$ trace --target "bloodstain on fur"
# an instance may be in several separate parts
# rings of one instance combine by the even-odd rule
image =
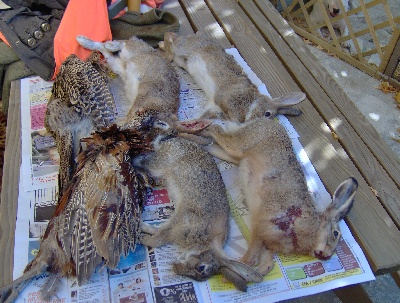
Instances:
[[[273,219],[272,222],[276,225],[277,225],[279,229],[285,232],[285,236],[293,238],[292,239],[293,245],[296,249],[297,248],[299,247],[298,242],[298,238],[295,231],[294,230],[294,226],[296,218],[301,217],[302,213],[302,211],[299,207],[293,206],[288,209],[287,210],[285,215],[279,218]]]

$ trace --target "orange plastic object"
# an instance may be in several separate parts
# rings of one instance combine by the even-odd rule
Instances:
[[[78,1],[80,0],[70,0],[68,4],[54,39],[54,56],[56,65],[53,79],[55,78],[63,61],[71,54],[76,54],[80,59],[84,60],[90,55],[91,51],[83,48],[76,40],[76,35],[83,35],[95,41],[104,41],[111,40],[112,36],[108,17],[108,13],[106,1],[92,0]]]

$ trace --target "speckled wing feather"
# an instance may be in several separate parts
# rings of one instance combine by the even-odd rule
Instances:
[[[41,291],[46,299],[51,298],[55,293],[58,278],[64,276],[76,276],[79,286],[90,278],[96,267],[102,263],[112,268],[116,266],[122,254],[127,254],[130,250],[134,250],[139,236],[139,224],[142,207],[146,194],[147,175],[132,166],[131,158],[136,155],[150,150],[150,140],[145,131],[127,129],[122,131],[115,124],[110,127],[94,133],[92,137],[83,139],[87,148],[77,156],[78,168],[70,183],[59,200],[57,208],[44,233],[38,254],[25,268],[24,275],[9,285],[0,289],[0,299],[10,298],[15,299],[20,291],[37,275],[47,271],[55,275]]]
[[[114,101],[108,85],[108,79],[105,72],[97,59],[83,61],[74,55],[70,55],[63,63],[53,85],[52,94],[48,103],[45,118],[45,123],[47,130],[51,132],[56,140],[57,148],[60,155],[60,170],[59,177],[60,193],[62,194],[66,188],[76,168],[74,160],[79,151],[79,142],[81,138],[89,136],[94,131],[111,125],[115,119],[114,112]]]
[[[126,255],[130,250],[134,251],[139,234],[139,221],[143,204],[146,194],[145,182],[142,177],[131,164],[131,155],[148,149],[148,143],[143,135],[133,130],[120,131],[114,126],[109,129],[95,133],[92,137],[83,140],[88,148],[78,156],[78,170],[67,193],[69,197],[68,204],[63,212],[63,223],[59,236],[64,252],[70,254],[75,264],[78,283],[80,284],[89,278],[98,264],[99,257],[103,258],[106,265],[113,268],[117,265],[122,254]]]
[[[113,98],[108,86],[108,82],[104,72],[99,72],[98,61],[85,61],[80,59],[75,55],[70,55],[63,63],[53,85],[52,92],[53,99],[62,99],[68,107],[72,107],[75,111],[83,116],[92,117],[95,123],[98,128],[108,126],[115,120],[114,113],[114,103]]]

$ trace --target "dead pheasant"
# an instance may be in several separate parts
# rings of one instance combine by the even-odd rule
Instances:
[[[61,197],[57,208],[45,231],[38,254],[34,260],[28,264],[22,277],[15,280],[12,284],[0,289],[0,302],[13,302],[24,287],[36,276],[46,271],[54,275],[54,279],[50,278],[42,290],[43,299],[50,299],[56,290],[59,278],[65,276],[76,276],[79,285],[89,279],[98,265],[102,263],[113,269],[119,262],[120,256],[134,250],[139,236],[139,221],[146,192],[146,185],[148,181],[145,174],[140,173],[131,163],[131,158],[136,155],[150,150],[149,143],[146,133],[139,130],[121,130],[114,125],[100,132],[95,132],[91,138],[82,139],[87,148],[77,156],[78,168],[72,179],[70,184]]]
[[[53,85],[52,94],[48,103],[45,118],[45,123],[47,130],[51,132],[55,138],[58,151],[60,155],[59,188],[60,196],[67,187],[76,167],[74,160],[79,151],[79,140],[90,135],[94,131],[111,125],[115,119],[114,114],[114,101],[109,89],[107,74],[100,62],[98,53],[94,53],[89,59],[84,61],[80,59],[75,55],[70,55],[63,63]]]

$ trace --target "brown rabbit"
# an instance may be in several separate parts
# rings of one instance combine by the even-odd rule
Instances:
[[[77,36],[77,41],[84,47],[91,50],[96,50],[102,53],[105,58],[110,69],[121,77],[124,84],[125,92],[128,102],[132,102],[127,118],[125,127],[129,127],[130,120],[136,118],[136,113],[147,109],[158,111],[160,120],[173,121],[177,119],[177,113],[179,106],[179,80],[174,67],[153,48],[142,40],[134,36],[128,40],[117,40],[102,42],[93,41],[86,37],[82,36]]]
[[[204,281],[219,271],[239,289],[245,292],[247,282],[262,282],[262,276],[250,267],[238,261],[233,260],[226,255],[223,248],[228,236],[229,224],[229,208],[225,185],[213,157],[194,142],[176,136],[177,132],[166,123],[162,121],[155,121],[155,129],[163,131],[153,142],[155,152],[135,160],[135,165],[148,170],[153,177],[162,179],[166,186],[170,197],[175,202],[175,212],[168,221],[156,228],[144,223],[140,226],[143,232],[148,234],[142,237],[142,244],[152,247],[158,247],[168,243],[174,243],[180,245],[184,252],[173,265],[174,271],[178,274],[188,276],[199,281]],[[181,129],[187,128],[191,132],[195,131],[197,125],[193,125],[187,122],[181,122]]]
[[[256,266],[260,274],[265,274],[271,270],[273,266],[272,253],[294,254],[304,254],[313,256],[323,260],[329,259],[335,251],[341,235],[338,222],[350,211],[358,184],[354,178],[350,178],[341,183],[335,192],[331,203],[322,213],[317,210],[311,196],[308,191],[307,184],[300,164],[293,150],[291,141],[284,128],[278,121],[259,118],[242,124],[228,121],[223,125],[211,124],[202,134],[213,138],[217,144],[211,144],[206,149],[211,153],[216,156],[239,164],[242,187],[245,197],[245,202],[249,210],[251,218],[251,235],[248,250],[241,260],[251,266]]]
[[[272,118],[278,114],[298,115],[302,112],[291,107],[305,99],[305,94],[300,92],[290,93],[274,99],[259,93],[257,87],[253,85],[231,55],[227,54],[219,44],[200,33],[188,36],[180,36],[175,33],[170,32],[165,34],[164,41],[160,44],[160,48],[164,49],[167,54],[168,59],[173,60],[190,74],[203,91],[209,100],[209,104],[204,110],[202,118],[208,118],[217,117],[239,122],[243,122],[258,117],[263,117]]]

